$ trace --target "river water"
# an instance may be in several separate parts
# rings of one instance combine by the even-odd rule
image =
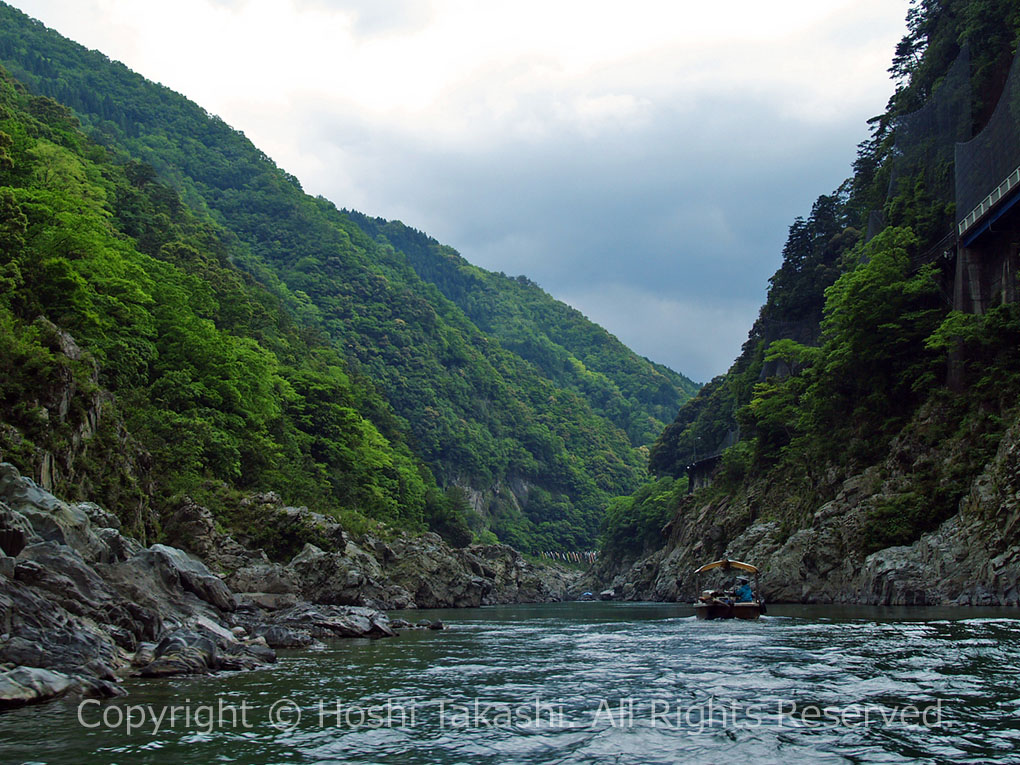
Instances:
[[[1020,762],[1020,614],[1017,610],[897,609],[775,606],[758,622],[697,622],[683,604],[567,603],[410,613],[411,618],[443,619],[444,631],[408,631],[392,639],[336,641],[323,650],[285,652],[273,669],[208,677],[155,681],[127,680],[130,696],[100,704],[66,701],[0,714],[0,763],[368,763],[607,763],[741,762],[772,763]]]

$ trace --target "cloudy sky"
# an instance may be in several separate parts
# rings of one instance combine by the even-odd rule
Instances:
[[[724,371],[738,352],[777,266],[789,223],[848,176],[858,143],[867,136],[866,119],[881,112],[892,89],[886,69],[904,26],[908,0],[632,0],[166,0],[8,0],[52,28],[186,95],[242,131],[313,194],[322,194],[340,206],[403,221],[455,247],[474,264],[513,275],[523,273],[618,336],[636,351],[702,381]]]

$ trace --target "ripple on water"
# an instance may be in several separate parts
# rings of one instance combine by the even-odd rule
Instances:
[[[753,622],[698,622],[680,605],[594,603],[482,609],[414,615],[442,619],[450,629],[439,632],[410,631],[389,641],[339,641],[322,651],[285,653],[275,670],[158,683],[131,681],[132,696],[107,703],[109,707],[143,704],[248,702],[254,710],[251,729],[134,731],[85,730],[77,723],[72,702],[0,715],[0,761],[54,763],[296,762],[519,763],[649,763],[745,761],[796,763],[1013,762],[1020,740],[1020,621],[1010,618],[924,619],[924,610],[899,619],[866,609],[836,617],[831,609],[794,609]],[[392,704],[418,712],[411,726],[336,725],[336,704],[347,710]],[[303,715],[296,729],[282,733],[268,726],[267,708],[283,696],[294,701]],[[484,706],[517,714],[529,704],[548,705],[559,713],[556,724],[545,724],[539,714],[495,724]],[[925,727],[896,717],[905,707],[933,708],[940,703],[940,724]],[[449,710],[479,700],[483,719],[454,718]],[[828,725],[814,713],[829,707],[845,715]]]

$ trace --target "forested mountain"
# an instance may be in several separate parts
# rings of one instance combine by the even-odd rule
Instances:
[[[650,468],[668,484],[691,464],[715,455],[713,484],[688,498],[674,491],[666,532],[649,530],[665,518],[649,504],[664,492],[645,489],[611,518],[604,535],[619,563],[659,547],[658,564],[636,564],[660,573],[644,596],[676,596],[677,581],[689,582],[685,567],[700,556],[749,554],[770,567],[775,589],[795,598],[902,598],[898,602],[926,602],[926,598],[970,598],[975,575],[1006,599],[1012,585],[989,572],[1017,553],[1012,501],[996,505],[1002,470],[1017,472],[1012,451],[1020,397],[1020,306],[1016,303],[1018,223],[1008,212],[964,239],[958,225],[976,203],[964,202],[971,178],[954,162],[964,143],[981,134],[999,104],[994,148],[986,153],[990,183],[975,190],[979,201],[1020,162],[1011,153],[1020,143],[1016,107],[1020,70],[1014,63],[1020,32],[1020,7],[1010,0],[911,0],[907,34],[896,49],[891,68],[896,88],[884,113],[870,120],[871,136],[860,145],[852,177],[791,225],[781,267],[771,279],[767,300],[734,365],[683,407],[651,449]],[[963,560],[969,568],[945,592],[918,577],[947,578]],[[911,549],[909,562],[869,556],[877,551],[899,550],[932,533]]]
[[[103,488],[106,504],[146,511],[149,494],[157,498],[149,526],[158,527],[158,503],[198,491],[277,490],[286,498],[418,529],[428,524],[459,540],[489,530],[523,550],[574,549],[591,545],[608,498],[633,490],[644,477],[644,447],[695,387],[685,378],[637,356],[604,331],[532,285],[472,268],[446,248],[403,226],[339,210],[329,201],[304,194],[299,184],[236,131],[189,100],[63,38],[9,6],[0,5],[0,62],[8,71],[3,129],[11,163],[4,178],[4,224],[11,237],[2,254],[6,289],[2,394],[2,454],[37,476],[60,455],[54,481],[65,495],[83,495],[89,483],[123,483]],[[106,452],[95,446],[91,424],[81,434],[59,433],[32,390],[33,366],[77,381],[73,401],[88,391],[106,404],[81,408],[109,432]],[[68,331],[98,375],[53,354],[62,331]],[[136,443],[140,457],[122,471],[104,470],[117,441]]]
[[[481,330],[499,339],[501,344],[537,366],[545,377],[585,396],[599,415],[604,416],[626,432],[635,446],[649,445],[661,433],[663,425],[674,417],[678,408],[701,387],[682,375],[633,354],[605,329],[585,319],[580,312],[552,298],[525,276],[512,277],[473,266],[453,249],[397,221],[387,221],[353,212],[348,213],[364,231],[383,239],[405,254],[420,278],[436,285],[445,297],[457,304]]]
[[[402,441],[394,414],[369,384],[348,374],[343,358],[316,333],[295,325],[276,297],[229,263],[234,250],[225,231],[205,216],[192,214],[172,189],[156,181],[152,169],[139,163],[113,163],[107,151],[87,140],[70,111],[49,98],[30,95],[4,72],[0,90],[0,210],[2,221],[0,313],[0,403],[2,414],[0,441],[4,459],[31,468],[44,482],[77,497],[94,497],[117,507],[140,532],[157,530],[159,522],[147,515],[151,491],[165,499],[214,478],[240,488],[276,488],[300,501],[344,507],[405,527],[421,527],[428,488],[435,482]]]

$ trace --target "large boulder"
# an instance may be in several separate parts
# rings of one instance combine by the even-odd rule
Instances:
[[[40,539],[35,533],[31,523],[24,515],[11,509],[5,504],[0,501],[0,549],[6,557],[16,557],[29,543]]]
[[[296,595],[302,591],[300,576],[294,568],[280,563],[256,562],[243,567],[235,571],[227,577],[226,581],[233,590],[238,593],[261,593],[281,595],[283,594]]]
[[[228,586],[202,563],[181,550],[160,544],[147,548],[120,533],[118,519],[95,504],[62,502],[8,465],[0,464],[0,659],[5,668],[0,683],[0,707],[44,701],[68,693],[104,696],[119,694],[118,674],[137,664],[150,676],[254,667],[276,659],[264,640],[248,641],[234,636],[229,618],[237,603]]]
[[[529,562],[514,548],[501,544],[473,545],[458,552],[472,573],[492,582],[490,588],[483,598],[483,604],[518,602],[552,602],[567,599],[570,588],[575,584],[578,577],[576,573],[538,563]]]
[[[412,595],[404,588],[388,581],[375,558],[351,543],[347,543],[344,552],[328,552],[308,543],[290,562],[287,568],[293,572],[303,597],[314,603],[340,605],[363,605],[373,608],[407,608],[415,605]]]
[[[358,637],[378,638],[391,636],[395,634],[385,614],[372,608],[302,603],[295,606],[265,615],[253,614],[249,616],[249,631],[253,634],[265,636],[268,643],[270,636],[284,646],[287,641],[301,638],[295,638],[295,633],[304,633],[314,638],[323,639]],[[287,632],[271,629],[275,627],[285,628]]]
[[[156,570],[164,583],[172,588],[179,584],[183,589],[223,611],[231,611],[237,606],[233,594],[223,580],[213,574],[202,562],[179,549],[157,544],[133,556],[132,561],[140,561]]]
[[[145,677],[158,677],[178,675],[206,674],[219,668],[219,654],[217,644],[212,638],[194,631],[186,630],[178,630],[163,638],[155,648],[153,660],[139,670],[139,675]]]
[[[382,550],[382,558],[387,561],[384,571],[389,581],[403,588],[411,594],[415,603],[421,608],[464,607],[476,607],[481,605],[493,586],[493,581],[475,572],[464,558],[453,551],[437,534],[427,533],[419,537],[403,537],[389,545],[378,545]]]
[[[0,672],[0,709],[8,709],[58,698],[75,688],[77,684],[73,678],[61,673],[34,667],[18,667]]]
[[[304,648],[313,644],[315,640],[308,632],[302,629],[296,629],[279,624],[262,624],[255,628],[255,633],[264,639],[270,648]]]
[[[172,544],[198,557],[209,566],[223,572],[230,572],[247,565],[268,560],[262,552],[249,550],[227,535],[218,530],[212,512],[189,497],[184,497],[162,519],[163,537]]]
[[[88,513],[79,506],[65,503],[40,487],[29,478],[22,476],[12,464],[0,463],[0,502],[6,506],[5,523],[20,521],[7,511],[12,511],[30,524],[33,534],[42,540],[51,541],[74,548],[88,562],[100,560],[107,551],[106,544],[94,533]]]

